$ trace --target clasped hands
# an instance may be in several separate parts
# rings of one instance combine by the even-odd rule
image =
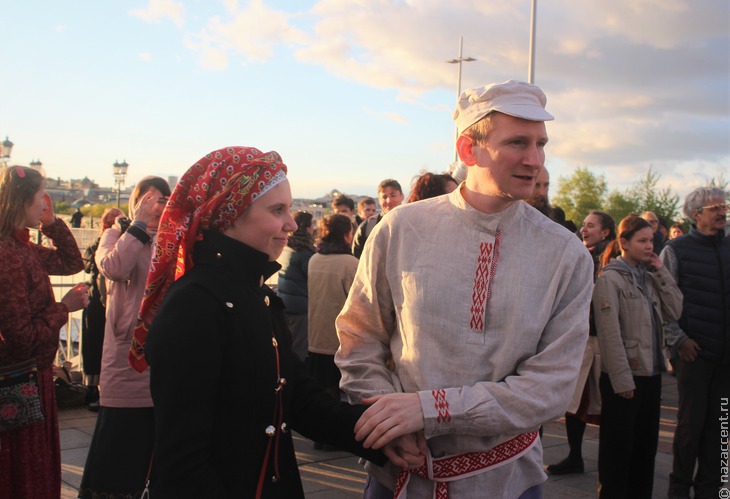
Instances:
[[[414,393],[393,393],[361,399],[362,403],[370,406],[362,415],[355,425],[355,439],[363,442],[363,447],[367,448],[380,449],[395,466],[402,468],[411,468],[420,466],[424,464],[428,450],[424,433],[424,419],[418,394]]]

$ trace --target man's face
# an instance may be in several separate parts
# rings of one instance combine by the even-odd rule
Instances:
[[[694,217],[696,224],[698,230],[704,234],[711,235],[716,234],[725,229],[727,214],[727,204],[725,200],[720,198],[715,198],[710,201],[702,210],[694,212]]]
[[[545,167],[541,167],[538,173],[532,195],[526,200],[528,204],[538,209],[543,209],[550,205],[548,196],[549,188],[549,175],[547,170]]]
[[[470,167],[469,177],[474,172],[473,178],[467,178],[469,187],[478,193],[501,199],[500,209],[505,209],[512,201],[528,199],[533,193],[540,168],[544,165],[545,155],[544,148],[548,141],[544,122],[524,120],[497,112],[493,118],[493,128],[484,141],[474,144],[473,150],[477,168]]]
[[[373,202],[373,204],[363,204],[360,209],[359,214],[360,217],[364,220],[376,214],[376,206]]]
[[[334,207],[334,210],[336,214],[338,214],[346,216],[351,219],[353,213],[349,206],[342,204],[344,205],[338,205]]]
[[[400,205],[404,198],[404,194],[399,190],[386,186],[383,190],[379,192],[379,199],[382,209],[383,214],[388,213],[392,209]]]
[[[642,214],[642,218],[648,222],[651,226],[653,232],[657,231],[659,227],[659,220],[657,216],[652,212],[644,212],[646,213]]]

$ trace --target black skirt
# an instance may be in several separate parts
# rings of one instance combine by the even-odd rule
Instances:
[[[111,408],[101,406],[85,466],[78,497],[85,499],[139,499],[144,489],[151,461],[154,439],[154,408]],[[154,486],[154,469],[152,469],[150,491]]]

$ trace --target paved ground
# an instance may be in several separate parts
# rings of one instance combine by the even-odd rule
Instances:
[[[322,499],[359,498],[365,479],[365,474],[356,457],[343,452],[325,452],[313,450],[311,441],[298,437],[295,444],[307,499]],[[97,416],[84,408],[60,411],[63,485],[62,498],[75,498]],[[549,478],[543,489],[545,499],[579,499],[596,497],[598,428],[589,426],[586,432],[583,448],[586,470],[584,474]],[[676,419],[677,395],[675,378],[664,374],[664,379],[659,448],[656,459],[655,481],[653,498],[666,498],[669,472],[671,468],[671,445]],[[567,445],[563,421],[559,420],[544,426],[543,444],[546,463],[557,462],[567,455]]]

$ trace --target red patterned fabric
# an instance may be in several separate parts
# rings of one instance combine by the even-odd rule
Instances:
[[[449,406],[448,402],[446,398],[446,391],[442,389],[440,390],[432,390],[432,395],[435,399],[434,403],[434,407],[436,408],[438,413],[437,420],[438,423],[446,423],[451,421],[451,417],[449,411]]]
[[[519,435],[485,452],[473,452],[437,458],[427,457],[427,463],[420,467],[412,469],[402,469],[397,479],[394,499],[405,499],[408,482],[412,474],[435,482],[434,497],[438,499],[448,499],[448,482],[482,473],[499,466],[518,459],[537,443],[538,432],[533,432]]]
[[[170,285],[192,267],[192,248],[204,230],[210,229],[224,232],[232,223],[254,201],[286,178],[287,169],[277,152],[263,153],[256,148],[236,146],[221,149],[210,153],[202,158],[183,175],[172,194],[161,217],[147,281],[147,285],[140,309],[140,322],[135,330],[129,356],[129,364],[141,373],[148,367],[144,354],[144,345],[149,326]]]
[[[38,366],[38,381],[45,422],[8,432],[0,433],[0,499],[13,499],[25,497],[37,499],[59,499],[61,484],[59,429],[52,372],[52,365],[59,342],[59,331],[69,318],[67,306],[56,302],[48,274],[72,275],[82,270],[83,262],[74,237],[63,221],[57,219],[52,225],[42,227],[42,232],[52,240],[57,249],[43,247],[30,242],[28,230],[17,231],[13,238],[0,238],[0,364],[7,365],[34,358]]]
[[[0,364],[9,365],[35,357],[39,369],[52,366],[59,343],[59,331],[69,318],[67,306],[56,302],[48,275],[72,275],[83,270],[83,262],[76,241],[65,223],[57,218],[55,223],[42,227],[42,232],[53,241],[56,249],[48,248],[29,242],[27,229],[17,231],[13,238],[0,238],[0,334],[3,340],[0,344]]]
[[[479,332],[483,331],[484,327],[485,312],[488,304],[491,293],[491,286],[496,270],[496,266],[499,259],[499,248],[502,232],[500,229],[497,233],[495,243],[490,243],[484,242],[480,243],[480,253],[474,279],[472,298],[471,315],[470,327],[474,330]]]

